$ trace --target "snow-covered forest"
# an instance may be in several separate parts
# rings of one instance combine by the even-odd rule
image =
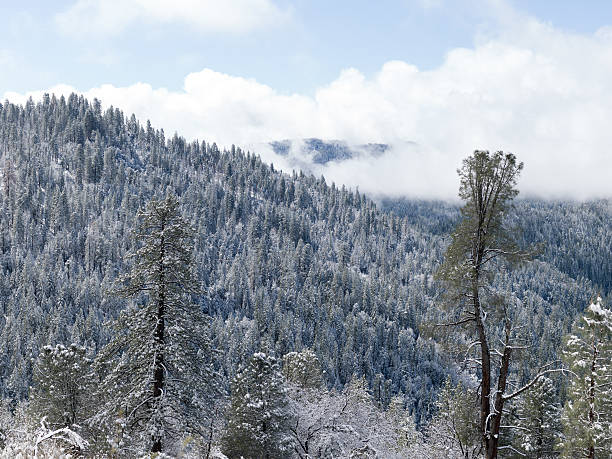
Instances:
[[[102,110],[100,102],[73,94],[67,98],[49,95],[21,106],[5,101],[0,107],[0,454],[136,457],[148,453],[187,457],[416,457],[484,457],[480,415],[481,369],[467,358],[470,344],[460,332],[438,325],[448,319],[442,307],[447,286],[436,276],[461,216],[458,206],[446,203],[377,197],[377,202],[358,192],[299,171],[278,171],[253,153],[170,135],[115,108]],[[508,367],[508,394],[529,387],[507,401],[500,416],[499,457],[610,457],[612,449],[612,311],[612,201],[572,202],[515,199],[503,217],[521,245],[541,248],[533,260],[513,266],[498,265],[486,293],[514,305],[502,318],[492,313],[485,325],[496,350],[510,316],[520,335]],[[151,309],[152,291],[165,309]]]

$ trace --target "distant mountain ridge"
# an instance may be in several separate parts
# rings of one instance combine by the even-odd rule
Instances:
[[[323,165],[333,161],[342,161],[362,156],[380,157],[386,153],[391,148],[389,144],[381,143],[372,143],[352,145],[345,141],[341,140],[324,140],[317,138],[307,138],[303,139],[297,140],[284,139],[286,140],[268,142],[275,154],[286,157],[293,153],[298,155],[303,158],[310,158],[314,164]]]

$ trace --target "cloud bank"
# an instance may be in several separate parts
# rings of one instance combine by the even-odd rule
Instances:
[[[117,35],[136,22],[161,24],[170,23],[179,23],[187,25],[204,33],[217,32],[243,33],[277,23],[286,19],[288,13],[279,9],[271,0],[174,0],[170,2],[163,0],[78,0],[71,7],[55,16],[55,21],[60,31],[68,35],[80,36],[93,35]]]
[[[178,132],[187,137],[251,147],[276,164],[283,162],[261,146],[271,140],[317,137],[325,139],[343,139],[354,143],[383,142],[395,146],[384,158],[354,160],[328,165],[318,170],[331,180],[359,187],[361,191],[427,197],[448,198],[456,195],[457,183],[455,170],[474,149],[513,151],[526,165],[519,187],[524,195],[581,199],[612,196],[612,128],[612,29],[603,29],[590,36],[565,33],[531,19],[514,17],[509,20],[503,31],[493,38],[480,37],[474,47],[451,50],[438,68],[425,72],[403,61],[386,62],[377,74],[368,78],[356,69],[346,69],[331,83],[317,89],[313,95],[282,93],[254,80],[220,73],[207,69],[187,75],[182,91],[171,91],[141,83],[125,87],[105,85],[82,92],[88,97],[98,97],[106,107],[111,104],[163,128],[168,133]],[[39,97],[43,92],[68,93],[75,88],[61,85],[38,93],[21,94],[8,93],[4,96],[13,102],[23,102],[28,95]]]

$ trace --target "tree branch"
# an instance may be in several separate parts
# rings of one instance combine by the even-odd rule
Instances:
[[[547,374],[556,373],[571,373],[566,369],[563,368],[559,369],[552,369],[543,371],[539,373],[528,383],[519,389],[512,393],[507,395],[504,395],[503,398],[505,401],[514,398],[532,387],[539,379]]]

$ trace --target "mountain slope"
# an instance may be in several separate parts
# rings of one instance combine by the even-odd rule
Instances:
[[[153,197],[175,192],[181,200],[183,213],[196,230],[195,258],[204,293],[196,299],[213,318],[213,337],[221,352],[217,363],[227,382],[256,350],[278,355],[306,347],[316,350],[329,386],[341,387],[354,377],[365,376],[376,398],[386,405],[394,393],[402,393],[419,420],[430,415],[437,389],[449,374],[455,378],[460,371],[432,340],[421,335],[422,324],[436,321],[435,299],[438,292],[431,276],[442,256],[449,222],[430,221],[428,207],[419,208],[416,219],[379,211],[373,201],[362,195],[301,173],[281,174],[254,155],[233,147],[226,151],[206,142],[189,142],[176,135],[166,140],[165,133],[111,108],[102,112],[100,104],[72,94],[68,99],[45,96],[41,102],[17,106],[6,102],[0,106],[0,161],[3,185],[0,194],[0,342],[4,350],[0,367],[0,392],[4,398],[26,398],[31,380],[33,360],[45,344],[77,342],[96,352],[110,337],[105,322],[125,306],[124,301],[107,294],[118,274],[129,269],[124,255],[132,248],[130,235],[138,209]],[[529,358],[538,361],[554,357],[561,337],[594,288],[592,275],[557,267],[550,258],[500,279],[500,288],[512,288],[523,293],[535,323],[541,323],[542,335],[532,335],[538,350]],[[534,220],[529,239],[555,236]],[[592,241],[605,245],[605,231]],[[584,250],[584,257],[599,250],[598,246]]]

